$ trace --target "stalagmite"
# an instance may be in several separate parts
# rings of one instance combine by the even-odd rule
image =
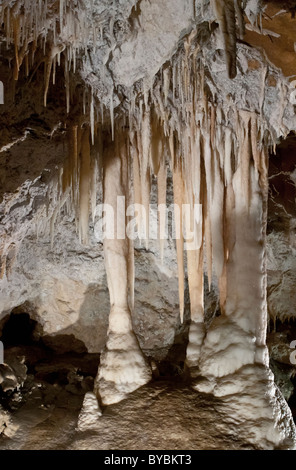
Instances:
[[[190,313],[191,319],[189,333],[189,339],[186,352],[186,365],[190,368],[192,377],[199,375],[199,363],[202,345],[206,333],[204,319],[204,293],[203,270],[203,249],[201,248],[198,250],[191,250],[187,251],[187,262],[188,280],[190,300]]]
[[[242,112],[239,116],[243,123],[243,132],[237,132],[240,136],[238,152],[238,165],[231,182],[230,167],[227,171],[227,181],[225,205],[225,246],[226,260],[220,281],[222,306],[226,316],[217,318],[210,329],[205,340],[199,365],[202,375],[218,377],[233,373],[245,364],[252,364],[257,363],[266,364],[266,353],[265,338],[261,338],[266,326],[266,299],[264,294],[265,290],[263,280],[265,276],[264,257],[265,248],[263,224],[266,219],[265,189],[260,181],[260,177],[254,166],[254,160],[250,158],[251,140],[253,139],[253,152],[255,143],[253,138],[249,131],[249,117]],[[223,332],[229,329],[232,325],[234,336],[227,338]],[[217,333],[220,339],[219,350],[214,352],[213,343],[217,343]],[[208,383],[197,387],[201,390],[208,390],[212,387]],[[247,184],[249,197],[245,197]],[[262,174],[267,175],[266,165]],[[214,361],[212,355],[216,355]]]
[[[205,335],[204,312],[204,287],[203,248],[202,244],[203,234],[203,225],[202,220],[199,220],[198,237],[197,236],[195,215],[193,208],[189,202],[189,197],[187,193],[186,202],[191,209],[191,217],[185,219],[186,227],[186,238],[190,232],[193,234],[193,242],[189,243],[186,240],[187,252],[187,269],[190,303],[190,317],[191,319],[189,333],[189,340],[186,353],[186,364],[191,370],[191,377],[198,373],[198,366],[202,343]],[[200,196],[198,192],[197,197],[198,202]]]
[[[104,405],[119,402],[129,393],[148,382],[151,378],[151,372],[142,354],[136,337],[133,331],[128,297],[129,275],[129,238],[118,239],[115,233],[115,239],[104,238],[104,253],[111,308],[109,318],[108,336],[106,346],[101,356],[101,361],[95,384],[95,392]],[[117,131],[115,145],[110,142],[105,151],[104,158],[104,202],[111,205],[116,213],[118,196],[125,196],[128,192],[127,170],[128,160],[126,138]]]

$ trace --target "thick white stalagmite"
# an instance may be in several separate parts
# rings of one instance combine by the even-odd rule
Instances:
[[[129,393],[148,382],[151,378],[151,371],[144,358],[133,330],[128,298],[129,274],[129,241],[127,237],[118,240],[116,236],[121,227],[116,226],[115,239],[104,238],[104,251],[106,271],[111,304],[107,342],[102,354],[98,373],[95,384],[95,392],[104,405],[120,401]],[[126,137],[117,131],[115,135],[115,146],[110,142],[105,146],[104,159],[104,203],[109,204],[114,208],[115,215],[118,221],[117,206],[117,197],[124,196],[128,193],[127,169],[128,159]],[[120,219],[126,224],[125,216]]]
[[[266,330],[267,325],[266,306],[266,287],[264,280],[266,275],[265,254],[266,188],[261,182],[267,180],[267,170],[266,163],[260,174],[256,169],[250,154],[251,144],[251,137],[248,128],[242,132],[238,146],[237,167],[232,180],[226,187],[225,214],[226,225],[225,232],[226,271],[222,273],[226,278],[225,316],[219,317],[214,320],[208,333],[204,344],[200,363],[201,373],[207,376],[219,377],[233,373],[244,365],[258,363],[267,365],[267,352],[265,344],[265,338],[262,332]],[[243,113],[243,122],[250,122]],[[234,334],[225,334],[232,330]],[[247,186],[249,195],[245,193]]]

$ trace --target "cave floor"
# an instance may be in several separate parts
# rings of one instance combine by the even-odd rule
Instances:
[[[13,414],[13,421],[10,431],[10,437],[4,436],[0,437],[0,450],[143,450],[240,450],[258,448],[246,440],[246,432],[238,433],[238,423],[231,420],[222,401],[214,397],[196,392],[187,383],[162,380],[153,382],[130,394],[128,398],[117,404],[111,405],[103,409],[103,414],[99,419],[96,428],[81,432],[76,429],[78,416],[83,400],[83,395],[76,395],[61,387],[49,386],[41,398],[39,390],[33,392],[25,403]]]

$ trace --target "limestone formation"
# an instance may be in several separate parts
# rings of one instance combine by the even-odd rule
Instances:
[[[295,375],[271,341],[294,339],[292,325],[279,336],[270,334],[270,327],[284,329],[284,321],[294,319],[295,241],[295,191],[294,133],[296,129],[294,63],[296,67],[294,6],[287,2],[251,0],[129,0],[119,2],[68,0],[1,0],[0,5],[0,92],[4,86],[4,104],[0,104],[0,333],[5,347],[17,347],[15,334],[9,330],[9,316],[26,312],[32,323],[22,346],[35,346],[35,359],[25,355],[32,378],[23,363],[21,378],[11,363],[0,365],[0,388],[9,404],[13,393],[36,393],[48,414],[59,399],[59,386],[75,396],[86,392],[76,431],[99,431],[106,406],[117,406],[131,396],[150,400],[154,381],[174,370],[196,394],[205,393],[223,403],[221,415],[224,425],[242,426],[244,441],[255,448],[294,448],[296,441],[292,412],[278,388],[270,367],[282,371],[288,382],[281,385],[287,399],[294,395],[290,392]],[[100,354],[95,373],[74,368],[70,380],[68,366],[45,374],[47,384],[35,384],[44,356],[44,347],[61,355]],[[27,445],[18,431],[15,439],[22,447]],[[21,413],[18,409],[16,422],[21,430]],[[59,377],[63,369],[67,371],[65,382]],[[283,168],[275,160],[279,153]]]

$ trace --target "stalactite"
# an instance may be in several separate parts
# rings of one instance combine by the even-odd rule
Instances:
[[[66,98],[66,109],[68,115],[70,111],[70,81],[69,64],[67,54],[65,54],[65,80]]]
[[[242,0],[234,0],[234,3],[235,11],[238,23],[239,38],[242,39],[243,39],[245,31],[245,25],[244,21],[242,4]]]
[[[204,195],[204,202],[203,200],[204,208],[204,220],[205,232],[206,252],[207,266],[208,282],[209,288],[211,288],[212,278],[212,237],[211,214],[211,195],[212,191],[211,184],[211,154],[209,137],[210,136],[206,135],[203,141],[203,150],[205,170],[206,182],[206,187]]]
[[[232,179],[232,166],[231,162],[232,156],[232,133],[230,129],[226,127],[225,132],[225,147],[224,152],[225,156],[224,167],[224,177],[226,186],[231,183]]]
[[[242,139],[239,143],[241,151],[241,157],[240,155],[241,165],[241,181],[242,191],[244,196],[246,207],[249,207],[250,203],[250,173],[251,151],[251,144],[249,132],[250,115],[248,114],[241,113],[242,125]]]
[[[92,221],[94,224],[95,220],[97,201],[97,178],[98,168],[97,159],[95,155],[92,155],[91,161],[90,176],[90,191],[91,211]]]
[[[170,67],[166,67],[168,68],[164,69],[164,103],[166,107],[168,103],[168,98],[170,86],[171,78],[171,71]]]
[[[88,244],[89,210],[90,186],[90,172],[91,168],[90,163],[90,144],[89,140],[90,136],[89,127],[83,130],[81,142],[80,169],[79,194],[79,237],[82,244]]]
[[[14,18],[13,19],[13,23],[14,39],[15,55],[15,59],[16,63],[14,71],[14,79],[17,80],[20,66],[18,50],[19,45],[20,27],[20,18],[18,17]]]
[[[151,178],[149,168],[143,176],[141,173],[141,199],[143,207],[144,214],[141,220],[144,239],[146,249],[148,250],[149,244],[149,239],[150,209],[151,186]]]
[[[46,108],[47,102],[47,98],[50,80],[51,73],[53,65],[54,59],[56,58],[57,54],[63,51],[64,50],[64,46],[62,45],[58,45],[60,46],[53,46],[50,50],[48,55],[45,60],[45,80],[44,101],[44,105]],[[68,83],[69,79],[67,76],[66,83]],[[67,109],[67,111],[69,107],[67,104]],[[68,104],[68,96],[67,98],[67,102]]]
[[[133,237],[128,237],[128,259],[127,263],[128,279],[128,285],[129,305],[130,311],[133,312],[135,303],[135,264],[134,245],[134,241]],[[134,194],[132,180],[132,174],[133,170],[132,165],[132,153],[131,155],[128,139],[126,139],[125,150],[126,155],[125,157],[127,164],[127,192],[126,196],[127,200],[126,205],[127,207],[131,207],[134,202]],[[127,217],[126,226],[129,221],[127,213]],[[131,215],[134,216],[134,214]]]
[[[133,198],[136,210],[135,219],[136,217],[138,236],[141,241],[142,227],[142,212],[140,209],[142,206],[142,200],[141,181],[140,168],[138,148],[137,141],[137,137],[135,133],[131,131],[130,136],[131,152],[131,156],[133,164]]]
[[[149,166],[150,162],[151,150],[151,125],[150,110],[145,110],[142,121],[141,136],[142,145],[141,166],[141,176],[143,179],[143,183],[145,182],[146,176]]]
[[[95,135],[94,137],[95,127],[94,109],[94,102],[93,89],[91,92],[90,109],[90,121],[91,133],[91,137],[92,145],[94,145]]]
[[[68,187],[63,194],[60,200],[56,206],[50,219],[50,233],[51,247],[52,249],[54,244],[55,230],[55,226],[58,215],[59,214],[62,207],[63,207],[67,200],[69,196],[70,192],[70,187]]]
[[[64,0],[60,0],[59,3],[59,11],[60,19],[59,17],[60,25],[60,30],[62,33],[63,25],[64,9]]]
[[[140,157],[139,161],[140,165],[141,196],[141,202],[143,206],[144,215],[144,219],[142,219],[142,227],[145,234],[144,234],[146,249],[148,249],[149,239],[149,212],[151,185],[151,131],[150,110],[144,112],[142,121],[141,134],[141,138],[137,139],[141,142],[140,149]]]
[[[6,262],[7,258],[5,254],[1,254],[0,257],[0,279],[1,281],[4,277],[6,272]]]
[[[161,261],[163,264],[164,254],[164,244],[166,237],[166,207],[167,185],[167,169],[166,162],[164,156],[163,156],[160,163],[159,169],[157,174],[158,194],[158,218],[159,222],[158,226],[159,228],[158,233],[160,248],[160,255]]]
[[[237,41],[236,36],[236,24],[235,11],[234,0],[211,0],[214,11],[220,27],[223,39],[228,76],[232,79],[235,78],[237,73],[236,68],[236,45]],[[236,8],[239,9],[239,4],[236,2]],[[241,20],[241,14],[240,17]]]
[[[221,178],[217,152],[214,152],[214,164],[215,184],[213,184],[213,198],[210,204],[211,233],[212,241],[212,249],[213,263],[216,276],[217,274],[218,279],[222,274],[224,263],[224,251],[223,228],[223,212],[224,190],[224,186]]]
[[[110,96],[110,110],[111,126],[112,140],[114,140],[114,110],[113,93],[113,87]]]
[[[173,170],[174,201],[175,207],[175,219],[176,241],[177,258],[178,272],[179,294],[179,300],[180,316],[181,322],[183,322],[184,308],[184,253],[183,249],[184,245],[183,231],[182,216],[183,194],[184,190],[184,183],[180,161]]]
[[[204,314],[204,293],[203,270],[203,246],[198,244],[198,240],[196,238],[196,229],[195,227],[196,223],[194,211],[192,204],[190,201],[190,196],[185,189],[185,200],[183,200],[191,210],[183,220],[185,224],[186,242],[187,252],[186,250],[187,258],[187,269],[190,303],[191,320],[198,323],[202,323]],[[202,220],[198,221],[200,225],[199,229],[201,232],[201,240],[203,231],[202,224]],[[190,234],[194,239],[188,239]],[[198,199],[199,201],[199,194]]]
[[[256,116],[252,113],[251,120],[251,142],[252,154],[256,171],[260,172],[260,165],[261,167],[260,160],[260,151],[258,148],[258,136],[257,121]]]

